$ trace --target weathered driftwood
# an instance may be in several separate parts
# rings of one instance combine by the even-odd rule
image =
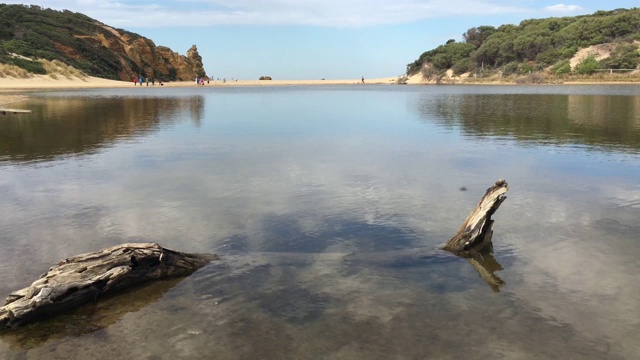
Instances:
[[[216,255],[188,254],[166,249],[154,243],[132,243],[115,246],[96,252],[75,256],[61,261],[28,287],[11,293],[5,301],[5,305],[0,308],[0,329],[15,327],[25,322],[44,315],[53,314],[95,299],[100,295],[113,292],[144,281],[169,277],[189,275],[212,260],[218,259]]]
[[[449,240],[443,249],[463,256],[467,253],[480,251],[491,242],[493,221],[492,222],[491,217],[506,198],[505,194],[508,190],[508,184],[504,179],[500,179],[492,186],[488,189],[474,210],[469,215],[460,228],[457,234]]]

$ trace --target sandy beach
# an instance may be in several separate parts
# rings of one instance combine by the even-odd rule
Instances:
[[[134,87],[133,81],[121,81],[109,80],[95,77],[77,78],[67,78],[61,77],[54,79],[45,75],[37,75],[29,78],[21,79],[8,77],[0,78],[0,92],[5,93],[15,91],[42,90],[51,89],[72,89],[95,88],[113,88]],[[362,83],[361,79],[345,79],[333,80],[330,79],[326,80],[249,80],[223,81],[215,80],[205,84],[205,86],[276,86],[299,85],[337,85],[360,84]],[[390,77],[388,78],[365,79],[365,84],[395,84],[397,77]],[[162,86],[167,88],[176,87],[195,87],[195,81],[184,81],[182,82],[165,82]],[[153,86],[150,82],[148,87],[159,87],[158,82]],[[147,87],[146,82],[142,87]]]
[[[9,104],[26,99],[26,93],[31,91],[46,90],[102,88],[117,88],[134,87],[133,81],[120,81],[110,80],[94,77],[88,77],[80,78],[76,77],[68,78],[59,76],[56,80],[47,75],[35,75],[29,78],[22,78],[0,77],[0,107]],[[213,80],[205,84],[205,87],[246,86],[292,86],[315,85],[351,85],[362,84],[361,79],[329,79],[325,80],[239,80],[227,81]],[[366,79],[364,84],[392,85],[397,83],[397,77]],[[161,88],[190,87],[196,87],[195,81],[180,81],[176,82],[165,82]],[[407,79],[406,84],[427,84],[436,83],[424,80],[420,75],[414,75]],[[567,82],[564,84],[620,84],[625,82]],[[158,83],[154,85],[145,83],[142,87],[161,87]],[[464,82],[464,79],[456,79],[456,82]],[[495,82],[495,84],[507,85],[505,83]],[[492,83],[478,83],[485,85]],[[629,84],[638,84],[636,81]]]
[[[11,104],[26,100],[28,93],[32,91],[51,90],[78,89],[105,88],[118,88],[135,87],[133,81],[118,81],[92,77],[79,78],[75,77],[67,78],[60,75],[56,80],[47,75],[35,75],[29,78],[0,77],[0,109],[6,109],[11,108]],[[210,81],[205,87],[263,86],[290,86],[313,85],[343,85],[362,84],[361,79],[341,79],[337,80],[262,80]],[[165,82],[161,87],[158,82],[154,85],[143,83],[142,88],[165,88],[188,87],[196,87],[195,81],[179,81],[177,82]],[[394,76],[389,78],[365,79],[365,84],[395,84],[397,80]],[[137,89],[142,86],[136,85]]]

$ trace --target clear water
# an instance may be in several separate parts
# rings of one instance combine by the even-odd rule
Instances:
[[[156,89],[147,88],[35,93],[21,105],[33,110],[32,114],[0,117],[0,297],[27,285],[62,258],[126,242],[152,241],[180,251],[218,253],[223,258],[188,277],[143,286],[19,330],[0,333],[1,359],[92,359],[113,358],[162,359],[531,359],[630,359],[640,355],[640,235],[640,86],[431,86],[367,86]],[[453,234],[490,184],[502,177],[510,183],[509,197],[494,216],[494,252],[490,267],[504,284],[491,287],[468,261],[435,250]],[[395,261],[398,252],[422,255],[417,261]]]

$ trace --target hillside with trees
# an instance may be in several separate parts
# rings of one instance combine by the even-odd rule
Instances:
[[[190,80],[198,76],[206,76],[201,59],[194,44],[188,52],[186,56],[180,55],[167,47],[157,46],[149,39],[128,31],[111,27],[85,15],[69,11],[59,11],[36,6],[0,4],[0,64],[22,69],[32,74],[47,74],[47,61],[64,64],[79,70],[88,75],[109,79],[129,80],[136,76],[142,76],[166,80]]]
[[[498,27],[488,26],[480,26],[469,29],[462,35],[462,41],[450,40],[434,49],[422,53],[418,59],[407,65],[407,76],[422,73],[424,77],[438,76],[448,70],[452,70],[454,75],[472,73],[476,76],[492,76],[496,74],[503,76],[531,74],[533,72],[542,72],[554,76],[568,76],[572,74],[591,74],[604,69],[623,71],[637,69],[640,62],[640,8],[599,11],[591,15],[524,20],[518,25],[507,24]],[[599,45],[601,49],[606,44],[606,52],[587,52],[578,63],[573,64],[569,61],[582,49],[589,49]]]

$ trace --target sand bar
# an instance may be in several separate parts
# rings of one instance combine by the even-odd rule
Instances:
[[[56,80],[47,75],[36,75],[26,78],[0,77],[0,110],[12,110],[12,105],[24,101],[28,99],[28,93],[33,91],[54,90],[95,89],[104,88],[134,88],[133,81],[118,81],[92,77],[85,77],[81,78],[75,77],[67,78],[59,75]],[[362,84],[362,79],[342,79],[338,80],[238,80],[228,81],[216,80],[205,83],[205,87],[263,86],[292,86],[315,85],[343,85]],[[183,81],[179,82],[165,82],[161,87],[158,82],[134,86],[137,88],[160,88],[197,87],[194,81]],[[365,79],[365,84],[395,84],[397,80],[396,76],[387,78]]]
[[[59,77],[55,79],[45,75],[37,75],[29,78],[21,79],[8,77],[0,78],[0,92],[4,93],[18,91],[57,89],[111,88],[115,88],[134,87],[134,82],[109,80],[95,77],[77,78],[76,77],[70,78]],[[344,79],[340,80],[247,80],[223,81],[219,80],[211,81],[204,86],[275,86],[298,85],[337,85],[360,84],[362,83],[361,79]],[[388,78],[384,78],[365,80],[365,84],[394,84],[398,78],[392,77]],[[184,82],[165,82],[162,87],[196,87],[195,81],[186,81]],[[159,87],[159,83],[156,82],[155,87]],[[154,86],[150,82],[148,87]],[[145,82],[142,87],[147,87]]]

